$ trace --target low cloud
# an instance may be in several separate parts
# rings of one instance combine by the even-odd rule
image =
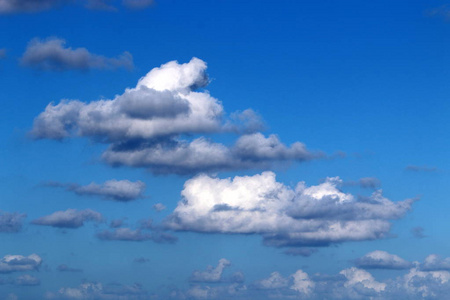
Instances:
[[[23,224],[23,220],[26,218],[26,214],[15,213],[3,212],[0,211],[0,232],[7,233],[15,233],[21,231]]]
[[[57,211],[52,214],[37,219],[32,221],[31,223],[37,225],[48,226],[60,228],[78,228],[84,225],[84,223],[89,221],[98,223],[102,221],[103,219],[102,215],[99,213],[90,209],[80,210],[72,209],[68,209],[65,211]]]
[[[427,256],[422,264],[420,264],[420,270],[425,271],[449,271],[450,269],[450,258],[442,258],[438,255],[434,254],[430,254],[432,255]]]
[[[140,181],[133,182],[128,180],[117,180],[113,179],[105,182],[101,184],[98,184],[93,182],[88,185],[80,185],[72,183],[66,184],[55,182],[47,183],[46,186],[62,187],[69,191],[73,192],[78,195],[83,196],[97,196],[102,198],[106,200],[110,200],[122,202],[127,202],[139,199],[144,197],[143,193],[144,193],[146,186],[144,182]]]
[[[371,252],[356,260],[355,263],[357,267],[365,269],[408,269],[412,267],[412,263],[407,261],[396,255],[389,253],[385,251],[376,250],[376,251]]]
[[[330,178],[318,185],[309,187],[301,181],[294,189],[276,181],[274,172],[265,172],[258,175],[221,179],[204,175],[200,175],[187,181],[181,194],[183,198],[170,216],[165,220],[165,226],[173,230],[209,233],[261,234],[266,245],[278,247],[323,246],[350,241],[376,240],[386,237],[391,227],[390,220],[398,219],[411,209],[415,199],[393,202],[383,197],[380,191],[376,191],[369,198],[358,197],[342,192],[338,187],[343,183],[338,177]]]
[[[3,257],[0,261],[0,273],[9,273],[21,271],[29,271],[38,270],[42,262],[42,258],[36,254],[32,254],[28,256],[16,255],[7,255]]]
[[[21,65],[39,70],[48,71],[58,71],[77,70],[86,71],[92,69],[114,70],[120,68],[133,69],[133,60],[130,53],[125,52],[116,58],[110,58],[103,56],[90,53],[86,48],[79,48],[73,49],[66,46],[66,41],[58,38],[48,38],[43,40],[37,38],[30,41],[24,54],[21,59]]]

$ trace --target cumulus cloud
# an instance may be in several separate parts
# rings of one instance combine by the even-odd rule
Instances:
[[[210,82],[206,73],[206,62],[194,57],[189,63],[180,64],[174,60],[152,70],[140,80],[135,88],[126,89],[124,93],[111,100],[100,100],[87,103],[76,100],[62,100],[59,104],[50,103],[46,108],[35,120],[31,134],[36,138],[54,139],[58,140],[78,136],[89,138],[93,141],[110,144],[101,157],[104,161],[114,166],[127,166],[147,168],[156,173],[169,173],[186,174],[207,171],[214,171],[262,168],[266,169],[277,163],[309,160],[322,157],[322,153],[310,152],[303,143],[296,142],[289,146],[282,143],[276,135],[265,136],[255,131],[261,119],[251,110],[246,110],[227,119],[221,102],[210,95],[207,91],[198,89],[206,86]],[[231,131],[242,134],[232,146],[216,143],[203,136],[189,140],[185,138],[200,134],[222,133]]]
[[[3,257],[0,261],[0,273],[9,273],[21,271],[29,271],[38,270],[42,262],[42,258],[36,254],[32,254],[28,256],[16,255],[7,255]]]
[[[12,233],[19,232],[22,228],[23,220],[26,216],[26,214],[3,212],[0,211],[0,232],[8,233]]]
[[[345,287],[349,288],[362,287],[366,289],[372,290],[376,292],[383,292],[386,288],[386,283],[377,282],[371,274],[366,271],[353,267],[348,269],[343,270],[339,273],[346,277],[347,281],[344,285]]]
[[[101,214],[97,212],[90,209],[80,210],[72,209],[68,209],[65,211],[57,211],[51,214],[37,219],[32,221],[31,223],[37,225],[49,226],[61,228],[78,228],[84,225],[84,223],[90,221],[97,222],[101,222],[103,218]]]
[[[98,184],[93,182],[88,185],[69,184],[65,184],[56,182],[47,183],[46,186],[63,187],[67,190],[75,193],[82,196],[98,196],[104,199],[122,202],[126,202],[135,200],[143,197],[144,189],[145,191],[146,186],[144,182],[140,181],[133,182],[128,180],[114,180],[109,180],[101,184]]]
[[[151,240],[157,243],[175,243],[177,240],[177,238],[167,233],[161,232],[155,232],[151,233],[144,232],[140,229],[136,229],[134,230],[130,228],[117,228],[113,230],[105,230],[100,232],[96,235],[100,240],[113,241],[133,241],[138,242]]]
[[[74,49],[67,47],[65,39],[53,38],[48,38],[44,40],[36,38],[29,42],[26,50],[21,59],[21,64],[25,66],[40,70],[49,71],[85,70],[94,69],[116,69],[120,68],[133,69],[133,60],[130,53],[125,52],[116,58],[110,58],[103,56],[90,53],[86,48],[78,48]]]
[[[225,268],[231,265],[230,261],[226,259],[222,258],[223,259],[220,259],[217,266],[216,267],[210,266],[209,265],[205,271],[194,271],[191,276],[190,279],[191,282],[219,282],[223,279],[222,276],[223,272]]]
[[[376,250],[376,251],[371,252],[356,260],[355,263],[357,267],[365,269],[408,269],[412,267],[412,263],[407,261],[396,255],[389,253],[385,251]]]
[[[86,282],[77,287],[62,287],[56,292],[47,292],[45,295],[45,299],[104,299],[127,300],[149,299],[148,294],[141,285],[136,283],[132,285],[114,284],[103,285],[102,283],[92,282]]]
[[[60,264],[59,266],[58,264],[57,270],[60,272],[83,272],[83,270],[82,269],[69,267],[68,265],[64,264]]]
[[[377,191],[367,198],[359,198],[341,191],[338,187],[342,182],[338,177],[330,178],[318,185],[309,187],[302,181],[293,189],[276,181],[274,172],[266,172],[256,175],[221,179],[202,174],[187,181],[182,192],[182,199],[164,224],[172,230],[214,233],[261,234],[266,245],[281,247],[286,246],[322,246],[349,241],[375,240],[385,237],[390,229],[390,220],[400,218],[410,209],[415,199],[409,199],[398,202],[393,202],[383,197],[381,191]]]
[[[166,206],[161,203],[156,203],[156,204],[152,206],[155,211],[160,212],[166,209]]]
[[[278,272],[277,273],[276,271],[271,273],[269,277],[258,281],[254,282],[253,286],[259,289],[276,289],[285,288],[289,286],[289,279],[284,277]]]

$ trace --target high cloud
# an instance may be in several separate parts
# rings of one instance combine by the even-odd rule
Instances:
[[[410,209],[415,199],[409,199],[398,202],[393,202],[383,197],[380,191],[376,191],[369,197],[357,197],[343,192],[338,188],[342,181],[338,178],[329,178],[319,185],[307,187],[302,181],[293,189],[276,181],[274,172],[265,172],[257,175],[222,179],[201,175],[187,181],[182,192],[182,199],[166,221],[166,226],[172,230],[212,233],[262,234],[266,245],[281,247],[286,246],[325,246],[335,243],[380,239],[387,235],[391,227],[390,220],[400,218]]]
[[[130,53],[125,52],[116,58],[110,58],[103,56],[90,53],[86,48],[79,48],[73,49],[66,46],[66,41],[58,38],[50,38],[43,40],[37,38],[30,41],[24,54],[21,59],[21,64],[28,67],[34,68],[39,70],[52,71],[81,70],[98,69],[115,69],[120,68],[133,69],[133,60]]]
[[[28,256],[16,255],[7,255],[3,257],[0,261],[0,273],[9,273],[21,271],[31,271],[39,269],[42,262],[42,258],[36,254],[32,254]]]
[[[101,184],[98,184],[93,182],[88,185],[69,184],[65,184],[54,182],[48,183],[47,186],[63,187],[67,190],[76,193],[77,195],[96,196],[109,200],[112,200],[122,202],[126,202],[138,199],[143,197],[143,193],[146,186],[144,182],[138,181],[134,182],[127,180],[114,180],[109,180]]]
[[[84,225],[85,222],[92,221],[97,223],[102,221],[103,219],[102,215],[99,213],[90,209],[80,210],[72,209],[68,209],[65,211],[57,211],[51,214],[37,219],[32,221],[32,224],[39,225],[49,226],[61,228],[78,228]]]
[[[59,140],[76,136],[89,138],[93,141],[110,144],[101,157],[106,162],[115,166],[121,165],[147,168],[156,173],[169,173],[186,174],[207,171],[233,170],[258,168],[263,169],[269,168],[275,163],[302,161],[323,157],[322,153],[310,152],[303,143],[296,142],[289,146],[282,143],[276,135],[265,136],[255,131],[261,128],[259,116],[249,109],[227,118],[221,102],[210,95],[207,91],[198,89],[204,87],[210,82],[206,73],[206,62],[194,57],[189,63],[179,64],[175,60],[152,70],[139,80],[135,88],[126,89],[124,93],[111,100],[100,100],[87,103],[76,100],[62,100],[59,104],[50,103],[46,108],[35,120],[31,134],[38,139],[54,139]],[[203,136],[190,139],[185,138],[201,134],[222,133],[232,131],[241,135],[232,147],[214,142]]]
[[[355,261],[356,265],[360,268],[367,269],[407,269],[412,267],[412,263],[407,261],[396,255],[389,253],[385,251],[376,250],[367,254],[360,258]]]
[[[4,212],[0,212],[0,232],[11,233],[19,232],[22,228],[23,220],[26,216],[25,214],[14,213]]]

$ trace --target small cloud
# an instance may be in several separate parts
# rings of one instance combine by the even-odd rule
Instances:
[[[144,9],[154,4],[154,1],[152,0],[122,0],[122,5],[129,9],[138,10]]]
[[[31,223],[37,225],[49,226],[53,227],[62,228],[78,228],[84,225],[85,222],[90,221],[97,222],[101,222],[103,218],[101,214],[97,212],[90,209],[81,210],[79,211],[75,209],[68,209],[65,211],[57,211],[52,214],[42,217],[32,221]]]
[[[361,178],[357,181],[348,181],[344,182],[344,185],[351,186],[358,186],[362,188],[371,189],[377,189],[381,187],[381,182],[378,178],[374,177],[363,177],[365,178]]]
[[[1,50],[0,48],[0,59],[2,59],[6,58],[7,54],[7,53],[6,49],[2,48]]]
[[[123,226],[124,224],[124,220],[122,219],[114,219],[116,220],[112,220],[109,225],[110,228],[118,228]]]
[[[432,254],[428,256],[425,259],[424,263],[420,264],[419,268],[423,271],[449,271],[450,269],[450,258],[442,258],[438,255],[436,254]]]
[[[27,274],[25,275],[20,276],[13,280],[13,284],[15,285],[22,286],[33,286],[40,285],[40,279],[30,275]]]
[[[217,266],[216,267],[210,266],[207,267],[205,271],[194,271],[191,276],[189,280],[191,282],[202,283],[221,282],[223,279],[222,275],[225,268],[230,266],[231,262],[226,259],[222,258],[223,259],[220,259]]]
[[[314,248],[291,248],[283,252],[285,253],[285,254],[293,256],[299,256],[308,257],[312,255],[313,254],[318,252],[318,250]]]
[[[90,53],[86,48],[78,48],[74,49],[67,47],[65,39],[53,38],[48,38],[44,40],[36,38],[29,42],[27,48],[20,61],[23,66],[29,67],[43,71],[64,71],[73,70],[86,71],[91,69],[112,70],[120,68],[133,69],[133,59],[131,53],[125,52],[116,58],[110,58],[103,56]]]
[[[28,256],[16,255],[7,255],[3,257],[0,261],[0,273],[8,273],[22,271],[29,271],[38,270],[42,262],[42,258],[36,254],[32,254]]]
[[[60,264],[57,268],[58,271],[61,272],[83,272],[83,270],[81,269],[69,267],[68,265],[64,264]]]
[[[14,213],[4,212],[0,212],[0,232],[7,233],[15,233],[21,231],[23,223],[23,219],[26,218],[26,214]]]
[[[144,232],[140,229],[136,229],[134,230],[130,228],[117,228],[111,231],[107,230],[97,233],[97,238],[101,240],[110,241],[131,241],[138,242],[151,240],[157,243],[175,243],[177,240],[177,238],[169,234],[156,232],[151,234]]]
[[[166,206],[161,203],[156,203],[158,204],[153,205],[153,209],[157,211],[158,212],[160,212],[166,209]]]
[[[424,233],[424,228],[419,226],[417,227],[415,227],[411,229],[411,232],[414,237],[419,238],[424,238],[427,236]]]
[[[371,252],[356,260],[355,263],[357,267],[367,269],[407,269],[412,267],[412,263],[407,261],[396,255],[389,253],[385,251],[376,250],[376,251]]]
[[[413,165],[409,165],[405,167],[406,172],[407,171],[418,172],[435,172],[439,170],[435,167],[427,166],[426,165],[422,166]]]
[[[137,258],[136,258],[132,261],[135,263],[143,264],[148,262],[151,261],[147,258],[141,257]]]

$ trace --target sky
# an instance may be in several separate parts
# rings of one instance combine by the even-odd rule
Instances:
[[[0,299],[319,299],[445,299],[450,292],[450,243],[448,238],[449,150],[450,78],[450,1],[393,1],[119,0],[0,0],[0,224]]]

